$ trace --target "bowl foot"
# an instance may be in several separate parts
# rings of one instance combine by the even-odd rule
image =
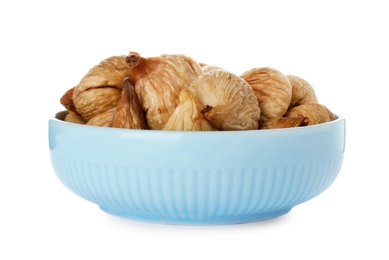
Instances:
[[[181,216],[171,216],[149,215],[142,215],[131,212],[108,208],[101,206],[100,205],[100,209],[111,215],[137,221],[162,224],[183,225],[222,225],[239,224],[255,222],[263,221],[279,217],[288,213],[292,209],[290,208],[273,211],[245,215],[233,216],[209,217],[205,216],[201,217]]]

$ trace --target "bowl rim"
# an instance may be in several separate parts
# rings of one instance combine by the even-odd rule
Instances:
[[[265,133],[276,132],[284,132],[299,131],[303,131],[309,129],[321,128],[326,126],[335,124],[341,121],[345,121],[345,119],[342,115],[334,113],[336,117],[334,120],[328,122],[300,127],[281,128],[269,129],[264,129],[242,130],[233,130],[211,131],[194,131],[172,130],[162,130],[140,129],[131,129],[117,128],[101,126],[96,126],[79,124],[63,121],[64,117],[67,115],[68,111],[67,110],[63,110],[56,113],[49,118],[49,123],[54,122],[65,125],[69,126],[73,126],[79,128],[93,129],[112,132],[122,131],[128,133],[132,132],[133,133],[137,132],[140,133],[167,133],[188,134],[192,133],[201,134],[216,134],[220,135],[222,133],[246,133],[261,132]]]

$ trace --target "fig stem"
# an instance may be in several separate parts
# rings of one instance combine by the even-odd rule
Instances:
[[[203,115],[211,110],[213,107],[209,105],[205,105],[201,111],[201,115],[202,113]]]
[[[128,77],[126,77],[123,81],[123,85],[128,84],[128,83],[133,86],[134,85],[132,79]]]
[[[139,53],[135,52],[130,52],[128,56],[126,56],[126,61],[130,68],[134,68],[134,67],[138,66],[141,60],[141,55],[140,57]]]

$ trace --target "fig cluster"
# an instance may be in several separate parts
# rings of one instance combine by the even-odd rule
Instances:
[[[185,55],[164,55],[146,58],[135,52],[131,52],[127,55],[113,56],[102,61],[92,68],[88,72],[80,81],[78,85],[65,92],[60,101],[68,112],[64,120],[68,122],[97,126],[136,129],[191,131],[251,130],[298,127],[323,123],[336,119],[336,115],[323,105],[319,103],[313,88],[305,79],[292,75],[285,75],[276,69],[268,67],[253,68],[238,76],[220,67],[198,62]]]

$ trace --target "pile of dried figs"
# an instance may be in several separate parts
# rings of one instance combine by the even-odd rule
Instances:
[[[245,72],[239,76],[219,67],[197,62],[185,55],[163,55],[156,57],[146,58],[133,51],[127,55],[113,56],[102,61],[91,69],[81,80],[78,85],[65,92],[60,101],[68,112],[64,121],[75,123],[97,126],[136,129],[197,131],[236,130],[247,130],[297,127],[318,124],[334,120],[337,116],[318,101],[314,90],[310,84],[302,78],[292,75],[285,75],[273,68],[267,67],[254,68]]]

